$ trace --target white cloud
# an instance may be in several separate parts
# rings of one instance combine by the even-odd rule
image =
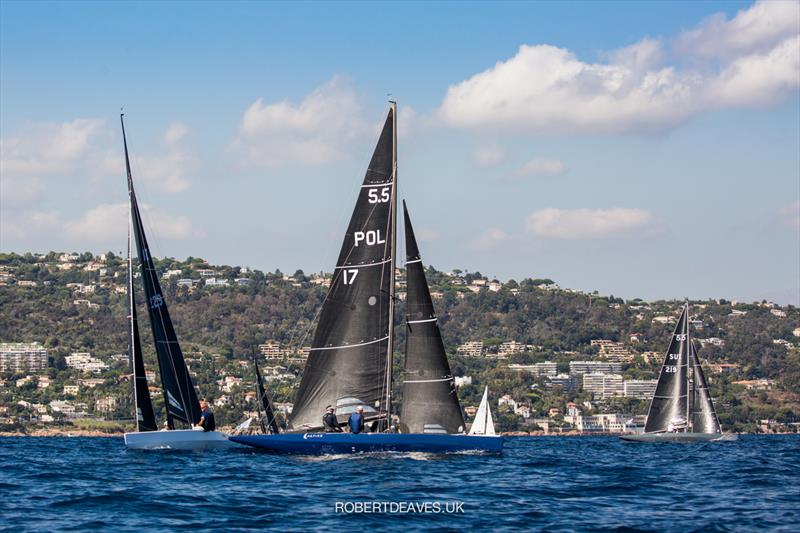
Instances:
[[[116,241],[123,242],[127,233],[129,213],[129,207],[127,203],[101,204],[88,211],[80,219],[67,221],[64,225],[64,230],[67,236],[74,239],[104,242],[109,241]],[[191,221],[188,217],[168,214],[140,205],[143,219],[148,228],[148,233],[155,234],[159,238],[171,240],[181,240],[189,238],[197,234],[193,229]]]
[[[723,12],[713,15],[696,28],[682,33],[675,41],[675,48],[684,54],[712,58],[730,58],[757,52],[767,52],[784,40],[800,34],[800,1],[759,1],[748,8],[740,11],[729,22]]]
[[[0,176],[0,203],[10,206],[14,206],[27,205],[33,203],[40,195],[45,187],[37,176],[16,176],[12,174],[6,174],[3,172]]]
[[[438,240],[440,237],[440,231],[433,228],[428,228],[422,227],[414,230],[415,238],[420,242],[428,242]]]
[[[524,165],[515,172],[515,177],[559,176],[563,175],[566,169],[562,161],[555,159],[533,159],[524,164]]]
[[[480,146],[475,149],[472,155],[473,162],[482,167],[487,167],[496,165],[502,161],[506,155],[505,151],[501,146],[494,144],[490,144],[488,145]]]
[[[151,188],[166,193],[177,193],[185,191],[190,187],[191,183],[184,177],[187,171],[194,166],[195,160],[188,153],[180,151],[175,151],[164,154],[152,155],[146,155],[136,158],[137,167],[134,178],[137,181],[141,180]]]
[[[563,210],[552,208],[545,208],[530,214],[526,219],[526,231],[541,237],[564,239],[574,239],[597,238],[631,235],[651,235],[656,228],[654,217],[649,211],[636,208],[586,209]]]
[[[189,130],[183,123],[177,122],[172,122],[162,136],[163,142],[168,145],[177,143],[183,139],[188,134]]]
[[[243,153],[246,164],[258,166],[280,166],[292,163],[308,165],[319,165],[343,158],[348,144],[370,129],[363,119],[359,100],[351,84],[347,79],[337,76],[313,91],[297,104],[285,101],[265,105],[260,97],[244,113],[233,147]]]
[[[470,248],[479,251],[488,251],[518,239],[497,228],[489,228],[478,235],[470,244]]]
[[[780,208],[778,212],[779,219],[784,226],[796,232],[800,233],[800,202],[794,202]]]
[[[605,54],[606,62],[588,63],[580,60],[569,50],[547,45],[522,45],[515,56],[450,87],[438,111],[439,116],[451,126],[478,129],[514,129],[531,133],[619,133],[659,131],[675,127],[698,113],[711,109],[748,105],[775,105],[800,86],[800,40],[795,21],[772,24],[730,22],[725,31],[702,30],[693,37],[681,36],[677,42],[684,43],[694,39],[698,42],[719,44],[720,50],[737,35],[735,27],[745,27],[751,36],[735,47],[736,54],[711,67],[698,69],[664,64],[661,41],[648,38],[626,48]],[[763,12],[769,12],[771,17],[782,17],[773,13],[787,8],[772,6],[781,2],[763,2],[741,13],[734,20],[753,21]]]
[[[30,212],[14,213],[11,217],[7,211],[2,213],[3,219],[0,225],[0,243],[7,239],[18,240],[22,240],[31,236],[35,236],[49,234],[60,231],[62,224],[61,218],[59,213],[55,211],[44,212],[42,211],[28,211]]]
[[[38,174],[70,171],[76,162],[89,151],[91,139],[105,123],[97,119],[77,119],[70,122],[57,124],[53,123],[30,124],[25,127],[19,136],[0,140],[0,164],[3,174]]]

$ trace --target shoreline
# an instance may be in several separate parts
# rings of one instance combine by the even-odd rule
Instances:
[[[106,432],[95,430],[83,430],[78,428],[70,430],[46,429],[36,429],[29,432],[18,432],[0,431],[0,437],[122,437],[125,431]],[[541,432],[504,432],[499,434],[506,437],[595,437],[599,436],[618,437],[627,433],[583,433],[575,432],[553,433],[546,433]],[[735,435],[796,435],[799,433],[785,432],[782,433],[776,432],[774,433],[739,433]],[[219,428],[223,432],[233,428]]]

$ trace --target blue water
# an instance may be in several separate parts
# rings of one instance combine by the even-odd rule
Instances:
[[[195,453],[126,451],[121,438],[0,438],[0,531],[20,531],[259,530],[287,531],[340,529],[421,530],[594,530],[705,531],[800,530],[800,436],[740,437],[736,442],[649,445],[622,442],[613,437],[509,438],[503,456],[394,454],[308,458],[269,455],[248,449]],[[348,513],[335,511],[338,501],[344,510],[367,500],[379,512],[381,502],[395,502],[394,512]],[[399,503],[429,504],[429,513],[408,513]],[[459,502],[464,512],[452,512]]]

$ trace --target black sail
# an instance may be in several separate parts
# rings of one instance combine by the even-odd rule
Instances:
[[[454,381],[435,313],[419,251],[406,206],[404,201],[406,250],[407,308],[407,339],[403,379],[403,400],[400,418],[400,430],[404,433],[459,433],[463,432],[465,424]]]
[[[272,403],[264,385],[263,381],[255,356],[253,359],[255,371],[257,379],[257,392],[264,411],[266,423],[265,425],[263,421],[261,423],[263,431],[275,434],[279,433],[279,430]]]
[[[128,333],[129,339],[129,357],[133,373],[137,431],[157,431],[157,425],[147,382],[140,339],[133,282],[133,268],[131,254],[131,243],[129,234],[129,266],[127,291],[129,296],[130,314],[129,318],[130,328]]]
[[[322,428],[322,417],[327,405],[334,405],[338,416],[346,416],[358,405],[363,405],[368,419],[377,416],[381,409],[382,392],[385,388],[389,332],[389,319],[392,248],[391,214],[394,189],[393,160],[393,129],[394,113],[390,110],[368,168],[344,239],[328,294],[323,304],[314,338],[290,419],[290,427],[294,430],[311,430]]]
[[[656,390],[651,403],[645,427],[646,433],[674,430],[685,430],[688,426],[688,369],[689,349],[688,320],[688,303],[684,308],[678,321],[662,366]]]
[[[141,275],[143,282],[151,326],[155,343],[166,407],[169,427],[174,428],[173,421],[175,419],[190,425],[197,423],[200,418],[199,406],[193,383],[185,363],[160,285],[145,234],[133,185],[126,141],[123,126],[123,134],[133,230],[140,263]]]
[[[694,346],[692,343],[690,350],[691,350],[691,363],[693,367],[694,385],[692,423],[692,431],[699,433],[721,433],[721,428],[710,394],[707,383]]]

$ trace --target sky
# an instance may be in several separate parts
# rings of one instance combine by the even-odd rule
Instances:
[[[390,99],[399,101],[398,179],[400,196],[408,202],[424,261],[442,271],[458,268],[502,279],[551,278],[564,287],[630,298],[720,298],[800,304],[800,1],[723,2],[293,2],[1,2],[0,7],[0,252],[124,251],[127,243],[127,196],[119,114],[124,109],[135,183],[154,256],[203,257],[213,263],[289,272],[331,270]]]

